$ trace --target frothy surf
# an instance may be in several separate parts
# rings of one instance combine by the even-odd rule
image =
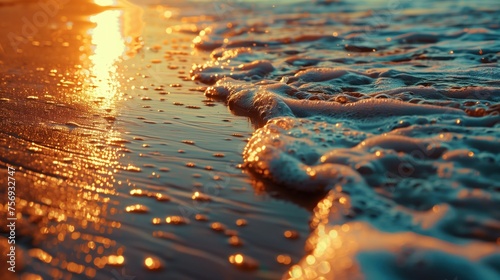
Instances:
[[[500,236],[499,185],[500,155],[500,87],[497,61],[500,31],[495,21],[500,9],[497,2],[480,1],[472,3],[399,1],[370,3],[372,7],[341,1],[333,3],[319,1],[312,4],[296,3],[270,7],[255,5],[252,9],[224,14],[224,19],[203,29],[193,41],[195,48],[211,52],[212,60],[192,68],[191,78],[211,85],[205,92],[205,96],[225,100],[233,112],[250,117],[257,127],[243,153],[246,168],[284,187],[304,192],[329,192],[316,208],[313,223],[314,230],[307,243],[311,252],[289,270],[285,278],[298,279],[358,279],[497,279],[500,275]]]

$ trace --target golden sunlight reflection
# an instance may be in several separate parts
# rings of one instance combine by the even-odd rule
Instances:
[[[292,266],[289,270],[286,279],[329,279],[346,278],[348,279],[360,272],[354,267],[353,260],[354,254],[358,249],[359,245],[356,241],[355,237],[350,236],[352,231],[348,224],[338,225],[330,225],[329,220],[332,214],[335,216],[335,213],[340,210],[338,207],[344,207],[349,204],[348,198],[342,195],[338,196],[335,192],[330,192],[327,197],[321,200],[318,204],[314,212],[312,223],[316,228],[307,241],[307,246],[311,249],[309,254],[304,257],[299,263]],[[335,207],[332,202],[340,200],[344,202],[339,206]],[[342,274],[342,271],[349,271],[349,277]],[[282,257],[277,260],[282,263],[286,260]]]
[[[440,251],[444,254],[455,255],[475,261],[498,250],[483,242],[472,242],[466,245],[447,242],[433,237],[412,232],[388,232],[375,228],[367,222],[349,222],[342,224],[330,223],[338,219],[339,215],[349,209],[351,201],[348,196],[332,191],[326,197],[318,203],[313,216],[312,225],[315,229],[308,239],[306,244],[308,253],[298,263],[291,266],[285,278],[289,280],[322,279],[363,279],[359,264],[359,252],[385,252],[393,255],[393,259],[402,262],[408,255],[409,250],[414,250],[420,252]],[[280,263],[288,263],[286,256],[281,255],[276,259]]]
[[[245,270],[254,270],[258,268],[259,267],[259,263],[254,259],[248,256],[244,255],[240,253],[236,253],[238,254],[230,255],[228,259],[230,263],[240,269]]]
[[[100,99],[100,105],[106,108],[110,108],[117,94],[120,83],[116,76],[117,68],[116,62],[122,57],[126,50],[125,42],[121,32],[121,19],[122,11],[116,10],[108,10],[96,15],[91,16],[89,20],[97,25],[91,32],[93,49],[93,53],[89,58],[92,64],[91,68],[92,82],[92,86],[96,88],[93,92],[93,97]]]
[[[116,4],[116,0],[94,0],[95,3],[100,6],[111,6],[115,4]]]
[[[161,260],[155,257],[147,257],[144,261],[144,263],[145,267],[149,270],[159,270],[162,268],[162,264]]]

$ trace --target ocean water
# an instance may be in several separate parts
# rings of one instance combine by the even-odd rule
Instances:
[[[498,279],[500,275],[499,140],[500,87],[498,66],[500,2],[496,1],[274,1],[250,1],[84,0],[68,2],[44,24],[39,1],[0,1],[0,186],[7,186],[7,165],[16,168],[16,250],[18,274],[7,273],[8,233],[3,227],[0,239],[1,279],[368,279]],[[10,215],[5,192],[0,192],[0,220]]]
[[[500,1],[314,1],[270,4],[228,3],[216,22],[206,22],[193,42],[196,49],[211,52],[211,60],[192,68],[191,78],[209,85],[204,93],[208,97],[224,101],[235,114],[249,116],[256,129],[243,153],[245,167],[252,172],[289,190],[310,193],[322,192],[326,195],[316,208],[312,223],[313,232],[306,243],[309,253],[283,277],[289,279],[498,279],[500,275],[500,172],[500,72],[498,66],[500,47]]]

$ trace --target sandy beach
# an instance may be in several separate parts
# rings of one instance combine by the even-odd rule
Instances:
[[[327,1],[272,3],[237,1],[180,1],[0,0],[0,221],[1,279],[385,279],[497,279],[500,275],[500,228],[498,171],[500,167],[500,89],[498,63],[500,5],[494,1],[447,1],[441,2],[375,1],[371,2]]]

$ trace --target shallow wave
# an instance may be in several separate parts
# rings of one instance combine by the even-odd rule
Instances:
[[[244,157],[246,167],[260,176],[288,188],[304,192],[328,191],[328,195],[318,204],[313,221],[314,231],[308,241],[310,252],[283,278],[304,279],[358,278],[379,279],[498,279],[500,214],[496,206],[499,202],[500,134],[500,91],[498,57],[500,31],[494,20],[500,9],[496,2],[418,2],[400,1],[359,4],[341,1],[329,3],[319,1],[312,5],[298,3],[258,9],[260,16],[244,11],[205,28],[193,42],[195,48],[211,51],[212,60],[192,68],[192,78],[211,85],[205,92],[205,96],[225,100],[234,112],[250,117],[258,128],[245,148]]]

